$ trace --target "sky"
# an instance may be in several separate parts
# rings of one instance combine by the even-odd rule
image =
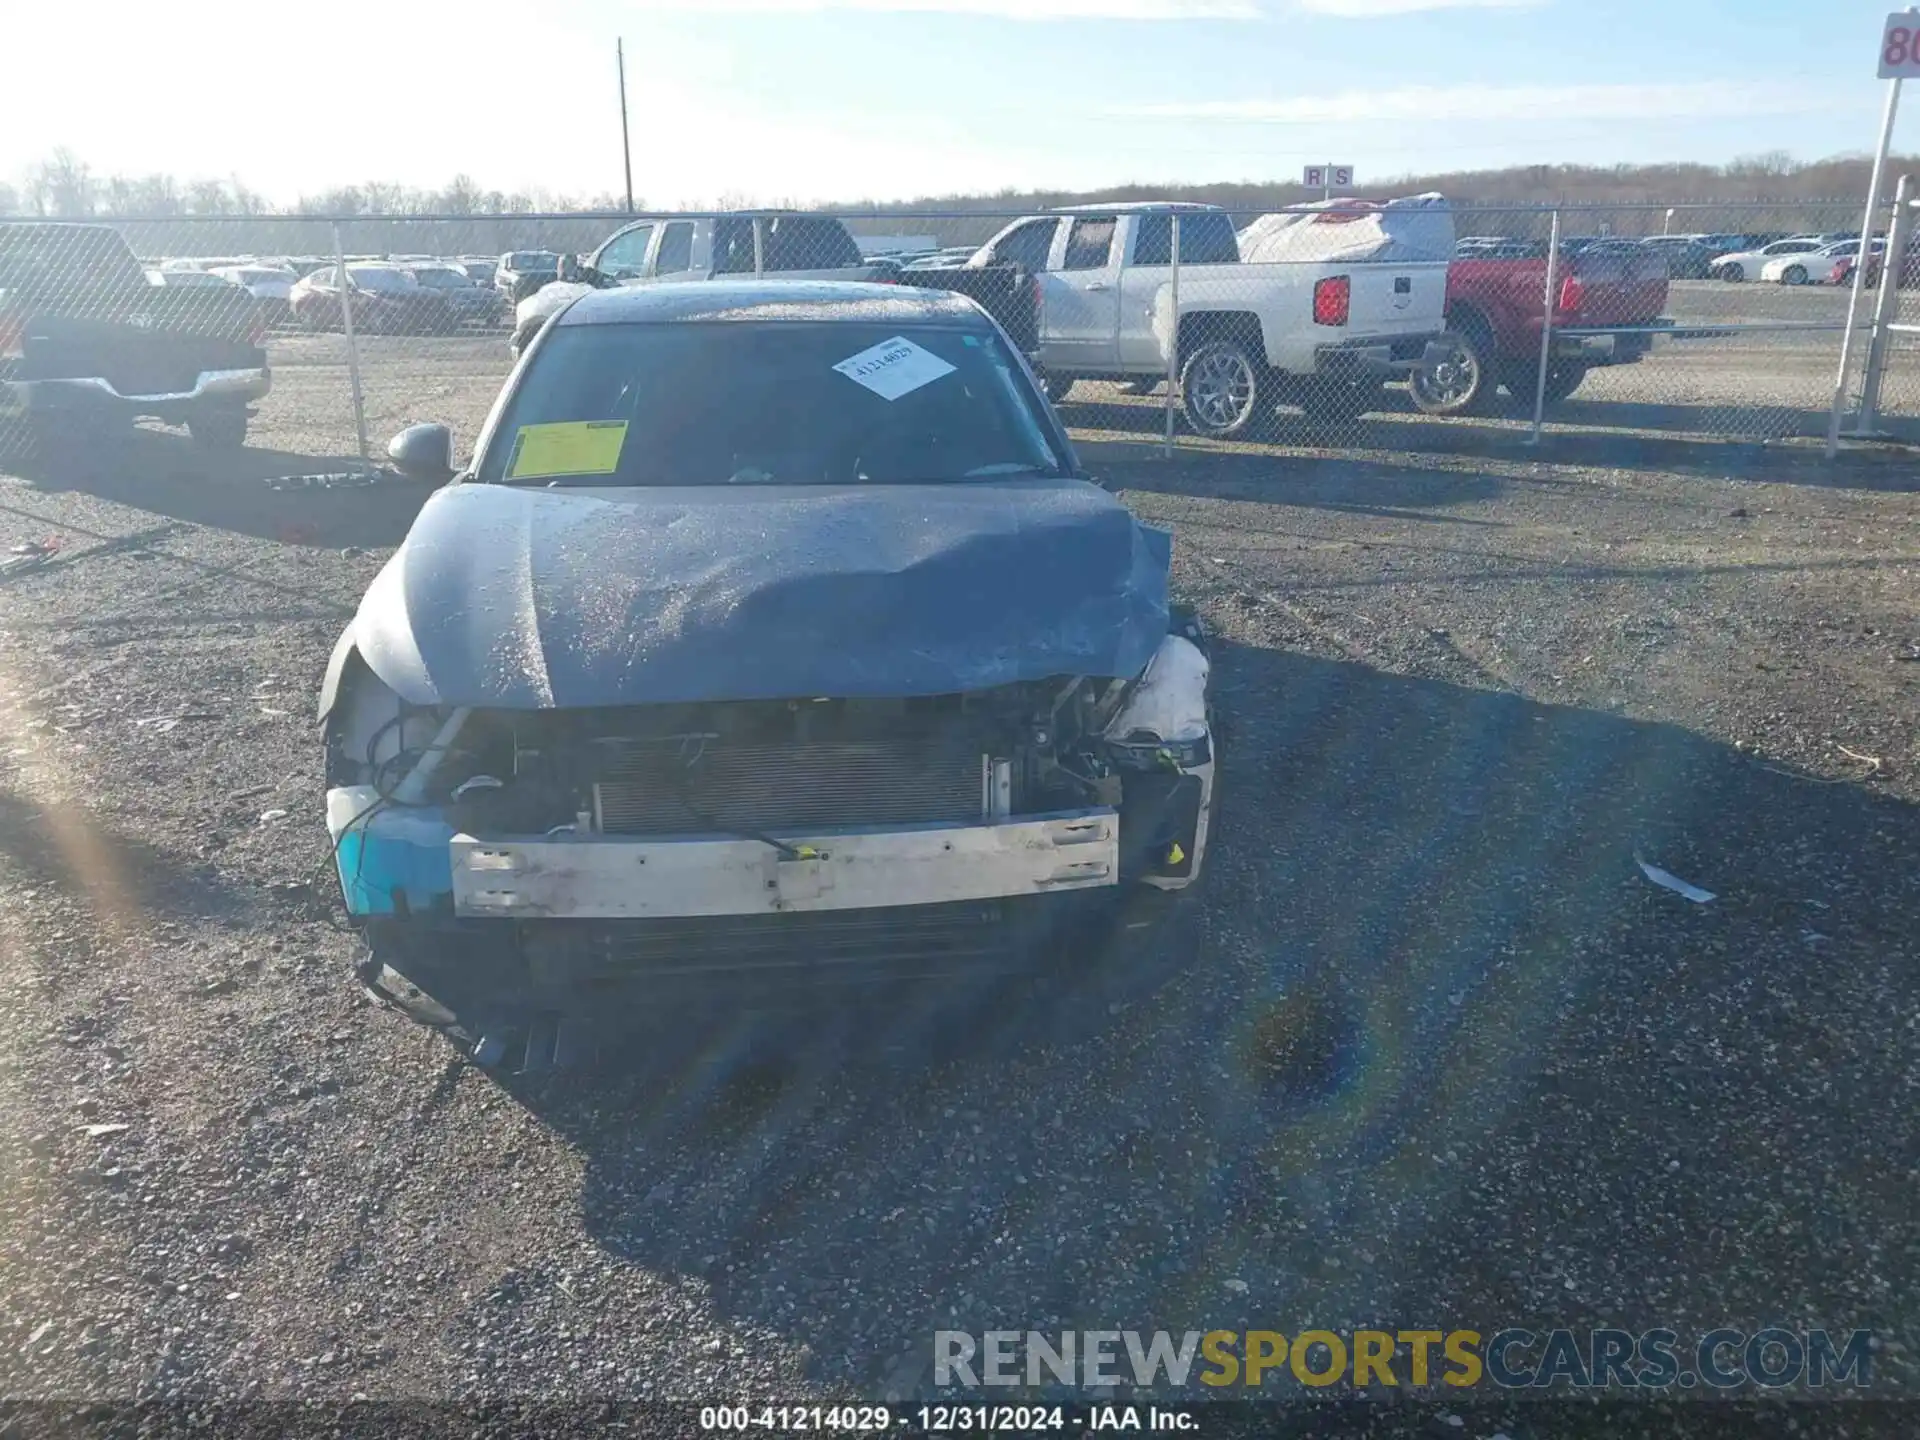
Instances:
[[[0,180],[62,145],[103,174],[166,171],[181,179],[235,176],[277,202],[368,179],[435,187],[464,172],[484,187],[586,197],[623,188],[614,38],[625,40],[636,196],[646,205],[907,198],[948,193],[1156,182],[1295,179],[1304,163],[1354,164],[1361,187],[1390,176],[1532,163],[1713,162],[1779,149],[1805,160],[1873,148],[1884,94],[1873,70],[1885,5],[1850,0],[1138,0],[325,0],[318,5],[90,0],[79,32],[72,6],[0,0],[7,61],[0,89]],[[1896,138],[1920,140],[1919,95]]]

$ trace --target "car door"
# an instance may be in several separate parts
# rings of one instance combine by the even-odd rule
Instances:
[[[1113,371],[1118,363],[1120,228],[1118,215],[1073,215],[1064,232],[1062,253],[1056,267],[1044,276],[1042,362],[1047,369],[1064,373]]]
[[[1168,349],[1154,327],[1158,297],[1172,278],[1172,212],[1148,211],[1134,217],[1119,280],[1118,360],[1123,370],[1132,373],[1164,370]],[[1231,218],[1226,212],[1196,210],[1181,212],[1180,257],[1182,267],[1239,263],[1239,249]]]
[[[620,286],[644,281],[648,254],[655,228],[651,221],[628,226],[608,239],[595,254],[594,268],[609,280]]]
[[[691,221],[675,221],[664,224],[650,265],[649,274],[656,280],[664,282],[684,281],[695,278],[702,272],[696,269],[694,252],[695,223]]]
[[[1009,229],[989,246],[981,265],[1013,265],[1031,274],[1042,273],[1048,268],[1060,222],[1058,217],[1050,216],[1024,221]]]

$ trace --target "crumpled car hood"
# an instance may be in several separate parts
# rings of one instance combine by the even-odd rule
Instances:
[[[953,693],[1054,676],[1134,677],[1166,636],[1170,535],[1143,525],[1113,497],[1084,481],[1025,479],[940,485],[553,489],[460,483],[435,493],[362,602],[351,636],[375,675],[411,703],[530,709],[821,696],[872,697]]]

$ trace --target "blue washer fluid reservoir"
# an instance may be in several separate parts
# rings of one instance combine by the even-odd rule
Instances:
[[[383,803],[372,786],[347,786],[327,792],[327,821],[345,901],[349,912],[356,915],[391,915],[401,910],[395,896],[402,896],[408,912],[425,911],[452,897],[449,843],[454,832],[438,807],[399,807]]]

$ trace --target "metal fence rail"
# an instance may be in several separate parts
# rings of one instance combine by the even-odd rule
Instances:
[[[6,319],[35,296],[77,317],[184,327],[262,349],[273,386],[253,401],[247,442],[294,470],[373,464],[385,435],[421,418],[444,420],[469,444],[520,349],[538,332],[521,303],[596,258],[595,283],[662,283],[734,275],[859,278],[960,289],[985,303],[1028,347],[1051,396],[1076,433],[1179,450],[1246,443],[1458,452],[1572,434],[1759,442],[1824,435],[1847,324],[1850,273],[1819,237],[1858,236],[1859,205],[1749,204],[1451,207],[1457,251],[1428,258],[1341,250],[1375,220],[1311,206],[1281,214],[1084,208],[1046,217],[963,209],[746,215],[261,216],[112,220],[132,268],[103,280],[103,232],[76,228],[0,221],[0,381],[34,383],[35,350]],[[1843,378],[1848,429],[1920,439],[1920,316],[1911,299],[1920,268],[1900,263],[1860,321],[1871,337]],[[162,360],[123,326],[113,382],[130,392],[177,394],[196,378],[147,373]],[[1905,255],[1905,194],[1871,228],[1903,218],[1894,251]],[[163,406],[162,424],[194,418]]]

